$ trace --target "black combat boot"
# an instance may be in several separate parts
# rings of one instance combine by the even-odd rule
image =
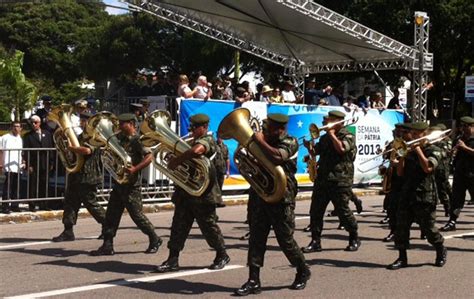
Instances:
[[[165,261],[159,266],[155,267],[155,272],[163,273],[168,272],[178,271],[179,269],[178,258],[179,260],[179,251],[170,250],[169,258]]]
[[[450,220],[445,226],[440,229],[440,230],[445,232],[450,231],[456,231],[456,222],[454,220]]]
[[[345,249],[345,251],[357,251],[359,248],[361,244],[361,242],[359,238],[357,233],[353,233],[355,234],[350,234],[349,239],[349,244]]]
[[[321,252],[322,250],[321,244],[321,240],[319,239],[312,239],[308,246],[304,247],[301,248],[302,252],[304,253]]]
[[[360,201],[360,199],[356,197],[354,200],[354,203],[356,207],[356,212],[359,214],[361,214],[363,210],[362,201],[361,199]]]
[[[242,296],[246,296],[250,294],[257,294],[261,293],[261,288],[259,276],[260,272],[260,267],[250,266],[249,269],[249,280],[240,287],[240,288],[234,291],[235,295]]]
[[[446,264],[447,260],[447,251],[446,247],[443,246],[443,244],[438,244],[435,246],[436,250],[436,256],[435,265],[438,267],[442,267]]]
[[[391,230],[389,234],[384,238],[383,239],[382,241],[385,242],[390,242],[394,241],[395,235],[393,230]]]
[[[407,253],[406,249],[399,249],[399,256],[396,261],[391,264],[387,266],[387,269],[392,270],[397,270],[401,268],[404,268],[408,266],[407,259]]]
[[[72,226],[70,227],[65,227],[64,231],[58,236],[57,237],[53,237],[52,240],[54,242],[75,241],[75,236],[73,232]]]
[[[217,270],[222,269],[230,262],[230,258],[226,252],[225,248],[217,251],[216,256],[213,262],[209,267],[210,270]]]
[[[150,236],[149,237],[149,246],[145,251],[145,253],[149,254],[153,254],[157,252],[162,243],[162,239],[155,234],[154,234]]]
[[[115,253],[113,247],[113,238],[106,236],[105,235],[103,245],[96,250],[90,252],[90,255],[93,256],[114,255]]]
[[[299,267],[298,267],[294,282],[292,284],[289,289],[297,290],[301,290],[305,288],[306,286],[306,282],[310,279],[311,275],[310,269],[309,269],[308,265],[304,264],[303,266]]]

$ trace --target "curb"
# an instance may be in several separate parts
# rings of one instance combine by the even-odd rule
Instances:
[[[14,224],[35,222],[55,220],[61,220],[62,218],[63,211],[60,210],[56,211],[22,212],[0,215],[0,225],[5,224]],[[143,209],[144,213],[157,213],[165,211],[170,211],[174,210],[174,204],[169,202],[165,203],[144,204]],[[244,194],[243,195],[225,196],[224,199],[225,206],[230,206],[247,205],[248,195]],[[358,189],[354,187],[353,192],[358,196],[372,196],[380,194],[380,188]],[[310,200],[312,192],[310,191],[300,191],[296,197],[296,201]],[[81,208],[78,214],[78,218],[84,218],[91,217],[87,210],[85,208]]]

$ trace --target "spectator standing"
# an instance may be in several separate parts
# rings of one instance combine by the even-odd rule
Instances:
[[[223,85],[223,81],[220,77],[216,77],[215,81],[214,79],[214,84],[212,87],[213,98],[215,99],[219,99],[219,100],[223,99],[223,95],[225,90],[225,88]]]
[[[271,103],[271,96],[273,89],[268,85],[264,85],[262,88],[261,93],[261,97],[260,97],[262,102]]]
[[[387,109],[401,109],[401,106],[399,101],[399,97],[400,93],[398,89],[395,89],[393,92],[393,97],[389,102]]]
[[[47,190],[48,186],[49,172],[53,169],[54,157],[53,152],[48,150],[32,150],[27,152],[23,152],[29,175],[28,185],[29,191],[29,198],[45,198],[48,194]],[[33,148],[53,148],[54,146],[52,136],[49,131],[40,129],[41,121],[40,116],[34,115],[30,118],[32,126],[32,130],[23,136],[23,149]],[[35,211],[36,207],[33,201],[29,206],[30,211]],[[45,202],[39,202],[40,209],[45,209],[47,205]]]
[[[241,85],[245,90],[247,93],[247,101],[251,101],[256,100],[255,95],[251,89],[248,81],[243,81]]]
[[[212,96],[212,84],[207,82],[207,77],[202,75],[198,77],[197,85],[195,89],[194,90],[194,97],[198,99],[202,99],[207,100],[211,98]]]
[[[255,95],[255,99],[253,100],[258,101],[263,101],[262,96],[262,92],[264,84],[260,83],[259,82],[256,86],[257,92]]]
[[[223,94],[223,99],[226,100],[233,100],[234,93],[232,87],[232,82],[229,77],[226,77],[224,80],[224,84],[225,88]]]
[[[304,94],[304,104],[311,105],[318,105],[319,103],[320,98],[324,96],[324,91],[322,90],[317,90],[316,87],[316,80],[317,79],[313,78],[308,82],[307,81],[306,88]]]
[[[243,103],[249,101],[249,97],[250,98],[247,91],[246,91],[244,87],[237,87],[235,95],[235,101],[241,103]]]
[[[285,82],[284,89],[281,94],[282,94],[283,102],[286,103],[291,103],[296,104],[298,101],[293,91],[294,85],[290,80],[289,80]]]
[[[194,97],[194,93],[189,86],[189,79],[186,74],[182,74],[180,75],[179,76],[179,82],[178,87],[177,94],[179,97],[188,98],[192,98]]]
[[[346,98],[346,100],[343,105],[343,106],[347,112],[358,111],[358,109],[359,107],[355,104],[356,98],[350,95]]]
[[[19,182],[21,170],[24,165],[22,161],[22,150],[11,150],[14,149],[23,149],[23,142],[20,134],[22,129],[21,123],[18,121],[14,121],[11,128],[11,132],[0,137],[0,170],[3,170],[5,177],[3,188],[2,199],[3,201],[11,199],[18,199],[19,187]],[[20,212],[18,203],[2,203],[2,212],[6,214],[11,213],[9,211]]]
[[[333,89],[332,87],[328,85],[323,91],[324,91],[324,101],[330,106],[341,106],[341,104],[339,100],[333,93]]]
[[[74,104],[74,112],[71,116],[71,123],[73,127],[74,133],[75,131],[76,136],[78,136],[82,134],[82,129],[80,125],[80,114],[86,112],[87,110],[87,106],[88,102],[84,99],[79,99],[81,100],[77,100]]]
[[[365,87],[363,93],[363,95],[359,96],[359,98],[357,100],[357,105],[362,108],[365,109],[371,108],[370,107],[370,96],[371,92],[370,87]]]
[[[270,101],[273,103],[282,103],[283,101],[281,94],[280,88],[279,87],[275,87],[272,92],[272,94],[270,98]]]
[[[41,108],[36,111],[36,115],[40,116],[41,122],[41,127],[43,130],[47,130],[51,133],[54,132],[55,127],[56,129],[56,125],[54,122],[50,123],[49,123],[47,119],[48,113],[52,110],[51,103],[52,99],[49,95],[45,95],[41,97],[43,108]]]
[[[382,110],[386,109],[386,108],[382,100],[382,94],[379,92],[377,92],[373,95],[371,103],[371,108],[376,109]]]

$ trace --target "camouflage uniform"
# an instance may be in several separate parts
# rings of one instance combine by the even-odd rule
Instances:
[[[341,223],[351,236],[357,235],[358,227],[357,222],[351,210],[348,205],[349,201],[352,196],[352,188],[354,172],[354,166],[353,162],[356,154],[355,137],[346,128],[342,128],[336,133],[336,137],[342,141],[345,151],[343,155],[339,155],[335,150],[328,134],[322,136],[319,142],[315,146],[315,151],[320,155],[318,173],[318,178],[315,182],[312,197],[312,201],[310,210],[311,218],[311,228],[313,240],[320,240],[323,228],[323,219],[328,203],[332,202]]]
[[[141,176],[141,170],[129,176],[128,183],[122,184],[115,183],[111,192],[107,208],[106,217],[104,228],[104,240],[110,239],[115,237],[123,212],[124,208],[126,208],[130,216],[139,229],[145,234],[149,236],[150,240],[155,240],[159,239],[154,230],[154,226],[145,215],[142,210],[142,197],[140,188]],[[128,137],[120,132],[117,136],[120,144],[125,150],[131,158],[132,165],[138,165],[150,151],[141,144],[138,135]]]
[[[435,176],[436,184],[438,192],[438,197],[440,201],[444,206],[446,211],[449,211],[450,202],[452,201],[452,190],[449,181],[450,160],[451,154],[452,142],[449,138],[444,140],[439,142],[438,141],[437,146],[441,149],[442,157],[437,168],[436,167]]]
[[[250,233],[248,259],[248,265],[252,267],[262,267],[264,263],[264,257],[268,235],[272,226],[280,247],[292,265],[298,267],[305,267],[305,259],[303,254],[293,237],[295,225],[295,217],[294,213],[295,203],[295,197],[297,193],[297,182],[295,178],[296,168],[296,159],[290,159],[298,150],[298,143],[294,138],[286,135],[280,137],[278,144],[269,144],[272,146],[279,149],[286,161],[282,166],[287,178],[287,190],[280,202],[273,204],[268,203],[258,196],[254,189],[250,187],[249,196],[249,203],[252,203],[252,207],[249,211],[249,217]]]
[[[399,199],[399,203],[397,215],[397,223],[395,237],[395,244],[398,249],[405,250],[409,248],[409,242],[410,226],[414,220],[419,224],[422,231],[426,236],[429,243],[435,246],[442,246],[444,239],[435,226],[437,196],[434,172],[428,174],[424,172],[420,165],[418,155],[414,152],[410,152],[405,159],[404,174],[403,183]],[[442,159],[442,154],[440,149],[433,145],[429,145],[422,150],[432,166],[436,169]]]
[[[471,201],[474,194],[474,157],[466,152],[459,149],[456,155],[453,163],[454,165],[453,190],[453,198],[452,205],[450,211],[450,220],[455,222],[459,216],[461,211],[464,207],[466,195],[466,190],[468,190],[471,196]],[[474,136],[471,135],[468,139],[464,141],[467,147],[474,148]]]
[[[172,223],[170,238],[168,244],[169,252],[179,253],[184,247],[184,245],[194,221],[196,219],[200,229],[210,247],[220,252],[225,250],[225,245],[222,233],[217,223],[217,219],[215,203],[215,194],[217,190],[215,175],[215,167],[211,162],[210,183],[207,189],[202,195],[198,197],[190,195],[178,186],[172,197],[172,201],[175,205],[175,210]],[[206,149],[204,156],[209,158],[214,155],[216,148],[216,143],[212,136],[206,135],[191,142],[191,146],[198,144],[203,145]]]
[[[228,148],[223,142],[220,144],[216,143],[216,156],[214,160],[215,163],[216,173],[217,186],[219,187],[217,190],[216,199],[216,203],[223,203],[222,194],[222,188],[226,174],[227,170],[227,160],[229,160],[229,153]]]
[[[76,173],[70,173],[68,176],[68,183],[65,198],[63,217],[62,221],[66,228],[72,228],[72,226],[76,224],[79,210],[82,202],[85,207],[98,223],[103,224],[105,219],[105,209],[99,205],[96,197],[98,183],[99,185],[102,180],[102,169],[100,161],[100,150],[97,148],[90,148],[93,153],[84,156],[84,164],[80,171]],[[81,134],[79,138],[80,143],[85,144]]]

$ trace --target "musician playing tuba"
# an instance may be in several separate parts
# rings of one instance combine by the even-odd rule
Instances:
[[[326,134],[320,137],[319,141],[313,148],[313,155],[320,155],[319,159],[318,178],[314,185],[310,210],[311,218],[311,231],[312,239],[308,246],[303,248],[303,252],[307,253],[321,251],[321,237],[323,226],[323,218],[329,201],[332,201],[334,207],[343,227],[349,232],[349,244],[345,250],[348,251],[357,251],[361,243],[358,236],[358,227],[357,222],[353,214],[348,205],[349,200],[353,195],[352,189],[354,173],[354,161],[356,154],[355,136],[345,127],[345,113],[335,110],[331,110],[327,116]],[[304,146],[309,147],[306,141]]]
[[[155,232],[153,225],[142,211],[141,178],[141,170],[146,167],[151,163],[153,157],[149,149],[145,148],[141,142],[136,130],[136,124],[137,120],[134,114],[128,113],[118,115],[119,127],[119,132],[113,135],[118,141],[118,146],[122,147],[131,159],[131,165],[125,165],[125,170],[128,175],[126,180],[115,181],[113,187],[108,203],[106,217],[103,227],[103,232],[104,238],[103,245],[96,250],[91,252],[92,256],[109,255],[114,255],[113,238],[115,237],[124,209],[126,208],[130,216],[139,229],[149,237],[149,245],[145,252],[149,254],[156,253],[162,243],[161,239]]]
[[[100,161],[100,152],[99,148],[89,145],[86,138],[82,134],[78,136],[79,145],[70,145],[67,149],[71,152],[83,157],[84,161],[83,165],[78,172],[71,172],[68,176],[68,182],[65,197],[62,221],[64,225],[64,231],[56,237],[52,238],[52,242],[74,241],[75,239],[73,228],[77,221],[78,213],[82,203],[88,211],[99,224],[103,225],[105,221],[105,209],[98,203],[97,196],[97,186],[101,183],[103,178],[102,169]],[[91,114],[87,112],[80,113],[80,127],[83,133]]]
[[[291,288],[296,290],[304,289],[311,273],[301,250],[293,237],[295,222],[294,209],[297,190],[297,182],[295,178],[296,168],[296,157],[298,150],[298,141],[287,134],[288,116],[281,114],[269,114],[265,132],[255,132],[251,139],[262,151],[265,156],[276,166],[281,166],[287,178],[287,187],[285,191],[277,201],[269,202],[256,192],[252,184],[249,191],[249,203],[253,203],[251,208],[249,205],[249,222],[250,228],[249,251],[248,255],[249,275],[248,281],[235,291],[236,295],[244,296],[261,292],[260,277],[259,278],[260,269],[263,265],[264,257],[268,235],[272,227],[282,250],[293,266],[297,268],[297,273]]]
[[[169,253],[169,258],[156,268],[156,272],[164,272],[177,271],[179,268],[179,253],[183,250],[184,245],[194,221],[196,220],[207,242],[216,252],[216,256],[213,262],[209,267],[210,270],[216,270],[224,268],[226,264],[230,263],[230,258],[226,252],[223,235],[217,223],[216,206],[215,198],[217,190],[217,181],[215,177],[215,165],[211,162],[209,174],[210,179],[209,184],[204,193],[198,196],[194,196],[190,194],[184,189],[176,185],[172,200],[175,205],[175,209],[172,223],[170,239],[168,243]],[[187,161],[204,156],[211,159],[215,154],[216,150],[216,143],[212,135],[208,135],[209,117],[204,114],[196,114],[190,117],[190,126],[191,138],[187,140],[191,147],[179,155],[172,155],[168,162],[168,168],[173,170]]]

